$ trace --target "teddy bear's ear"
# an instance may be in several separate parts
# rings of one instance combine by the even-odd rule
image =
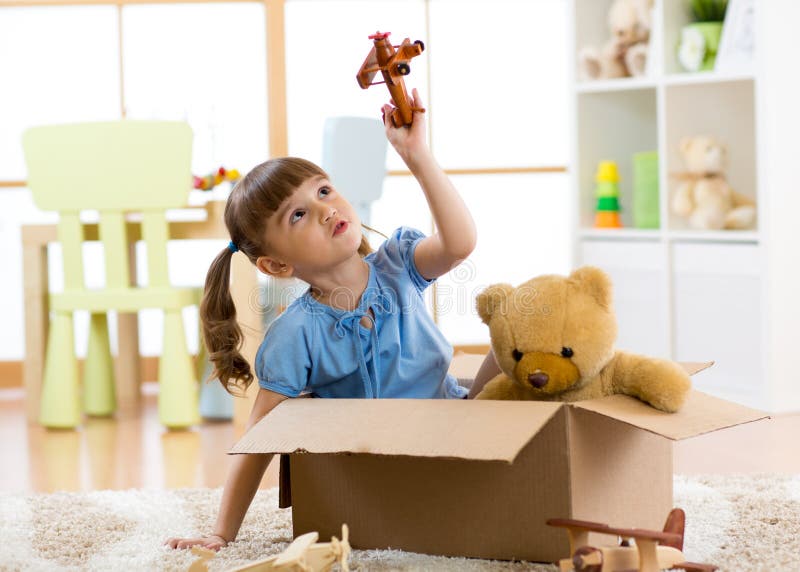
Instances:
[[[686,155],[691,147],[693,141],[693,137],[683,137],[679,143],[679,148],[682,155]]]
[[[594,298],[601,307],[608,308],[611,306],[612,298],[612,284],[608,275],[603,271],[598,268],[590,266],[584,266],[573,271],[569,278],[578,284],[581,289],[586,292]]]
[[[513,291],[513,287],[509,284],[502,283],[490,286],[487,288],[476,297],[476,307],[479,315],[484,323],[488,325],[493,314],[497,311],[507,307],[508,299]]]

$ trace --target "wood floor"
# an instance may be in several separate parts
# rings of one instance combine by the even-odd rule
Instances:
[[[48,431],[25,421],[22,390],[0,390],[0,492],[41,492],[139,488],[217,487],[224,483],[230,459],[225,453],[240,436],[230,422],[208,422],[190,431],[168,432],[158,423],[154,388],[145,383],[145,396],[140,416],[128,420],[90,419],[78,431]],[[777,416],[771,419],[725,430],[676,443],[674,447],[674,471],[681,474],[726,473],[800,473],[800,457],[797,453],[800,436],[800,414]],[[277,463],[272,464],[261,486],[268,487],[277,485]]]

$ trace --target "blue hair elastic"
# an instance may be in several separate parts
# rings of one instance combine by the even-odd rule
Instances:
[[[233,241],[230,241],[227,247],[232,253],[235,253],[240,250],[239,249]]]

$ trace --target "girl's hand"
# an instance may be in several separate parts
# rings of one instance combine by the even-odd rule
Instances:
[[[412,125],[395,128],[390,116],[395,107],[389,104],[384,104],[381,109],[387,138],[392,145],[407,165],[424,153],[429,153],[426,137],[426,124],[423,112],[414,111]],[[422,100],[414,87],[410,103],[412,107],[423,108]]]
[[[169,546],[174,549],[186,549],[195,546],[199,546],[216,551],[225,546],[229,543],[223,537],[216,535],[211,535],[200,538],[169,538],[164,544],[165,546]]]

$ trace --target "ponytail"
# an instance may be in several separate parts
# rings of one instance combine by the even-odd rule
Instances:
[[[358,253],[362,258],[366,256],[374,251],[369,242],[366,236],[362,232],[361,242],[358,249]],[[382,236],[388,240],[387,236],[381,232],[367,225],[362,222],[362,227],[367,230],[378,234]]]
[[[232,395],[243,395],[254,377],[248,362],[241,353],[244,338],[240,327],[236,319],[236,309],[230,291],[230,273],[233,251],[227,247],[213,260],[206,277],[204,293],[200,308],[200,317],[204,342],[213,368],[212,378],[218,378],[226,391]]]

